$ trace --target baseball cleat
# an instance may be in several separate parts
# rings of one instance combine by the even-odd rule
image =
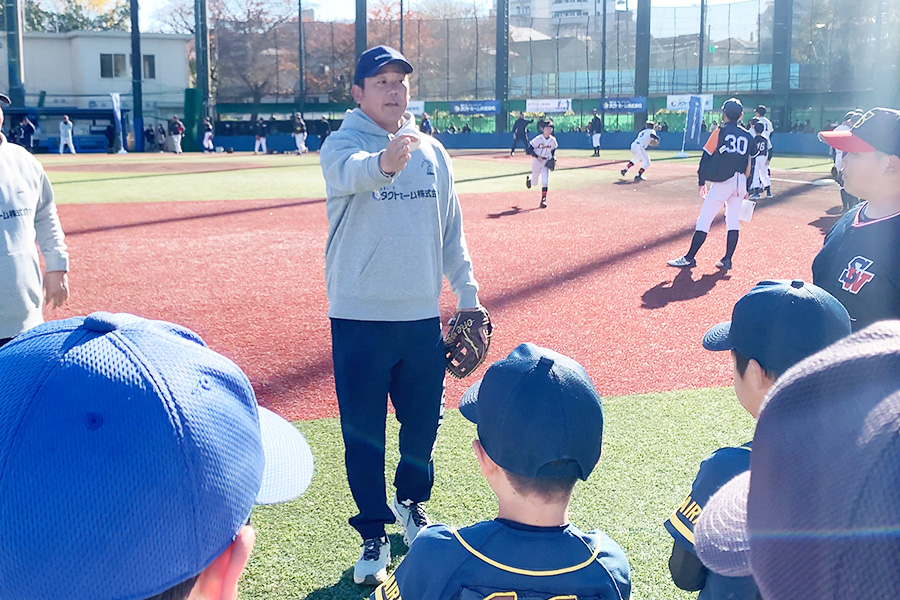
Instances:
[[[390,507],[396,518],[397,523],[399,524],[402,530],[404,542],[409,546],[413,543],[420,531],[432,523],[421,504],[410,500],[401,501],[395,496]]]
[[[748,196],[748,199],[753,200],[758,200],[760,199],[760,195],[755,193]]]
[[[359,559],[355,563],[353,576],[355,584],[362,585],[376,586],[387,580],[387,567],[391,561],[390,544],[386,536],[371,538],[364,541],[362,545],[363,550]]]
[[[634,179],[634,182],[638,182],[645,181],[645,180],[644,176],[639,174],[640,175],[636,175]]]
[[[620,170],[621,175],[624,176],[627,172],[627,168]]]
[[[773,199],[774,196],[770,193],[767,193],[766,198],[767,199]]]
[[[716,267],[722,270],[730,270],[732,267],[732,260],[729,258],[723,258],[715,263]]]
[[[526,186],[529,190],[532,186],[532,184],[530,176],[526,176]]]
[[[540,204],[540,208],[546,208],[547,206],[547,202],[546,198],[542,198]]]
[[[696,266],[696,260],[692,258],[691,260],[684,256],[674,259],[667,261],[668,266],[683,268],[691,268]]]

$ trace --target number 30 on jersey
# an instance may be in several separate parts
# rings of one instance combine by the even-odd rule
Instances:
[[[742,136],[737,136],[729,133],[724,139],[724,143],[719,148],[719,153],[735,153],[743,155],[747,154],[748,148],[748,139]]]

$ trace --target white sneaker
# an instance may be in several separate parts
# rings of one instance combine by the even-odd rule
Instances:
[[[401,501],[395,496],[391,504],[391,509],[402,529],[404,542],[410,547],[420,531],[431,524],[430,520],[421,504],[409,500]]]
[[[387,580],[387,567],[391,561],[390,545],[387,536],[377,538],[371,538],[364,541],[362,545],[363,550],[360,557],[355,564],[353,577],[356,584],[376,586]]]

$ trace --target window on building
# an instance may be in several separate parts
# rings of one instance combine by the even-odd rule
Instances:
[[[118,78],[127,77],[127,63],[125,54],[100,54],[101,78]]]
[[[155,66],[155,55],[143,55],[143,79],[156,79]]]

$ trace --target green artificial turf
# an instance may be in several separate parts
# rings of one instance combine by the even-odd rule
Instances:
[[[661,524],[683,500],[702,459],[721,446],[738,445],[751,439],[754,423],[729,389],[692,390],[604,399],[605,425],[601,462],[587,482],[578,482],[571,506],[571,522],[585,529],[602,528],[626,550],[632,569],[633,597],[643,600],[684,599],[695,596],[676,589],[668,576],[667,561],[672,541]],[[348,600],[365,597],[371,590],[352,583],[352,565],[358,557],[360,539],[346,521],[355,512],[345,477],[339,422],[334,418],[297,423],[313,449],[317,468],[310,488],[299,500],[283,505],[256,508],[252,520],[258,531],[257,545],[242,584],[241,597],[245,600],[279,599]],[[431,501],[426,505],[433,520],[461,526],[496,516],[496,500],[479,471],[470,446],[476,429],[455,410],[449,411],[439,434],[435,458],[436,482]],[[397,423],[392,417],[388,419],[388,484],[397,460]],[[396,567],[406,550],[396,526],[388,527]]]
[[[325,197],[325,185],[317,154],[255,156],[251,155],[149,154],[148,155],[40,155],[53,185],[57,203],[163,202],[223,200],[321,198]],[[461,194],[492,193],[524,190],[524,175],[530,174],[530,161],[493,159],[461,154],[453,159],[457,192]],[[604,151],[596,161],[566,161],[571,158],[590,159],[589,150],[559,150],[560,164],[552,176],[553,189],[580,189],[618,180],[620,173],[608,163],[627,161],[631,155],[627,150]],[[777,170],[798,170],[828,174],[832,162],[822,157],[775,157],[772,167]],[[697,164],[700,153],[692,152],[688,158],[676,159],[671,151],[655,151],[650,154],[654,164]]]

